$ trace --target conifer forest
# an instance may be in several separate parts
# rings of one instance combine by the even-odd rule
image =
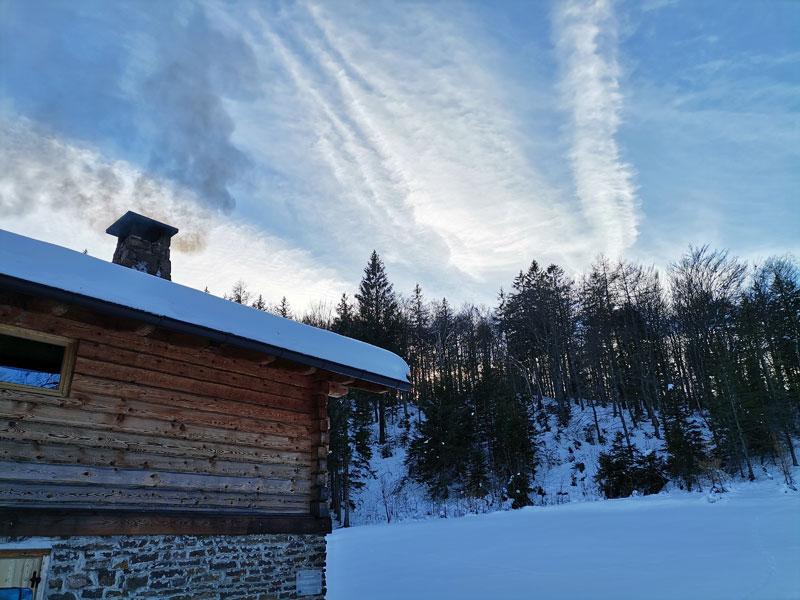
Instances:
[[[753,479],[758,465],[773,464],[792,487],[790,467],[799,465],[797,444],[800,422],[800,270],[792,256],[773,257],[753,266],[708,247],[691,248],[664,273],[630,262],[598,258],[583,275],[569,277],[561,267],[533,262],[500,292],[496,307],[454,306],[446,299],[427,298],[419,285],[406,294],[395,291],[378,253],[371,253],[356,296],[342,295],[337,307],[316,304],[301,318],[293,314],[286,298],[271,306],[240,283],[225,297],[389,349],[405,358],[411,368],[412,392],[378,395],[358,391],[330,401],[331,434],[329,464],[332,514],[347,527],[353,495],[371,476],[370,461],[375,453],[392,454],[392,444],[404,446],[407,478],[423,486],[431,499],[497,497],[516,508],[532,504],[538,491],[534,484],[544,429],[566,427],[575,412],[586,414],[585,443],[605,444],[593,477],[603,495],[609,498],[658,492],[669,482],[686,489],[723,484],[725,478]],[[657,449],[643,452],[631,440],[637,430],[646,425]],[[597,419],[599,411],[612,414],[618,426],[610,440]],[[387,438],[390,424],[403,435]]]

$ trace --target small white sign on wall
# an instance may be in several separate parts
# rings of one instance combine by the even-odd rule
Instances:
[[[322,570],[302,570],[296,572],[296,587],[298,596],[317,595],[322,593]]]

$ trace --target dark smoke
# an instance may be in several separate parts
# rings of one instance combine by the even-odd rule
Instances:
[[[234,123],[223,102],[223,98],[234,99],[251,96],[260,84],[256,59],[250,46],[239,37],[214,29],[199,6],[189,18],[185,26],[177,26],[163,32],[158,41],[159,62],[165,65],[144,81],[142,96],[147,106],[147,114],[156,132],[149,166],[152,171],[184,185],[195,191],[200,200],[210,208],[220,208],[227,214],[235,207],[235,200],[230,191],[231,186],[249,165],[247,158],[231,141]]]
[[[113,181],[116,160],[125,161],[146,179],[163,184],[164,189],[180,189],[183,201],[189,196],[203,209],[228,213],[235,207],[235,187],[249,166],[247,158],[233,143],[234,123],[228,104],[253,98],[262,87],[254,52],[234,28],[226,29],[225,6],[173,0],[166,2],[65,2],[42,0],[11,3],[1,11],[0,32],[4,50],[0,53],[0,99],[13,100],[0,106],[0,120],[6,119],[6,125],[24,122],[39,133],[39,142],[48,139],[101,154],[91,157],[90,176],[62,163],[63,184],[43,186],[27,173],[0,168],[0,211],[15,215],[51,201],[30,192],[48,189],[63,194],[52,202],[67,211],[101,213],[86,205],[106,203],[103,196],[120,197],[119,188]],[[30,156],[24,139],[0,139],[0,152]],[[6,167],[16,161],[0,155]],[[54,183],[54,175],[44,172],[48,183]],[[72,159],[81,160],[85,157],[67,153]],[[59,154],[55,145],[48,150]],[[89,178],[90,189],[83,188]]]
[[[106,162],[98,153],[63,143],[47,135],[25,120],[11,123],[0,117],[0,227],[4,218],[42,211],[51,218],[60,211],[67,212],[96,231],[102,232],[126,211],[131,210],[179,227],[180,233],[174,240],[174,247],[184,252],[201,251],[205,246],[212,218],[211,210],[198,206],[196,194],[169,181],[149,177],[130,165],[120,161],[112,163]]]

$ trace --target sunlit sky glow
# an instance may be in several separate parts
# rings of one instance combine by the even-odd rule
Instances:
[[[378,250],[398,291],[408,294],[417,281],[428,297],[493,304],[499,290],[534,259],[580,273],[601,253],[665,267],[691,244],[712,244],[750,261],[800,250],[800,2],[708,0],[429,2],[336,1],[318,2],[82,2],[7,0],[0,2],[0,227],[110,259],[116,241],[103,230],[129,208],[180,227],[173,256],[173,280],[222,295],[240,278],[272,303],[284,296],[300,311],[314,300],[335,303],[342,292],[354,292],[371,250]]]

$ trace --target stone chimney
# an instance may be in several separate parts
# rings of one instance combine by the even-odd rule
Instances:
[[[133,212],[129,211],[105,231],[119,238],[113,258],[114,263],[166,279],[171,281],[170,244],[171,237],[178,233],[178,229]]]

